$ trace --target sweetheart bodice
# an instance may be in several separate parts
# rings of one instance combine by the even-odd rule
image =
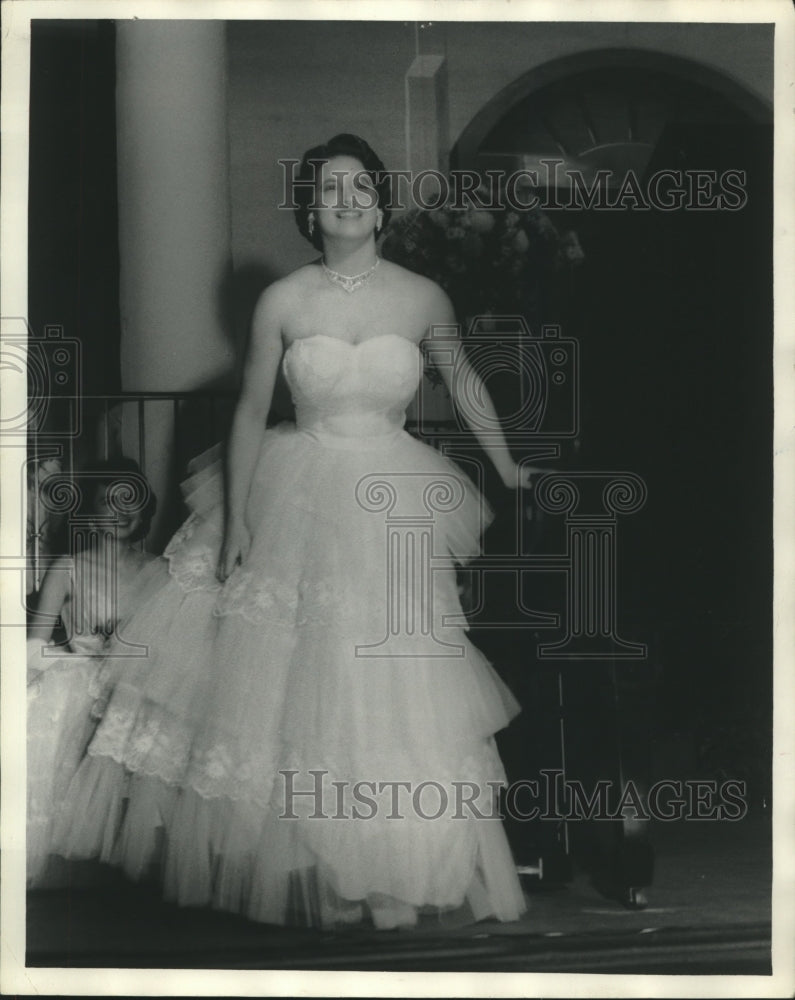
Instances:
[[[405,421],[405,411],[417,388],[421,374],[421,357],[417,345],[402,336],[394,334],[379,335],[357,344],[352,344],[335,337],[319,334],[293,341],[285,352],[283,368],[296,408],[296,421],[298,428],[333,446],[359,446],[367,439],[383,439],[400,431]]]

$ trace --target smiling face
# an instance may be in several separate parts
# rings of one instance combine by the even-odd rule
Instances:
[[[324,238],[360,240],[374,234],[378,221],[378,199],[372,180],[358,159],[348,156],[336,156],[324,163],[319,172],[315,215],[322,234]]]
[[[141,525],[143,520],[141,511],[125,512],[120,512],[117,507],[112,503],[108,494],[111,487],[102,483],[96,487],[93,499],[92,508],[92,515],[99,521],[106,525],[111,520],[115,527],[117,540],[121,542],[131,540]]]

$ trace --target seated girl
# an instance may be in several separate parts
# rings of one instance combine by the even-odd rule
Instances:
[[[94,463],[75,476],[80,495],[79,505],[71,520],[70,554],[55,559],[46,573],[28,635],[27,824],[27,874],[30,887],[46,885],[58,874],[49,862],[53,818],[96,726],[97,703],[101,688],[99,674],[110,637],[120,630],[125,616],[134,609],[142,591],[163,568],[163,559],[142,551],[138,544],[146,535],[156,508],[156,498],[135,461],[121,457]],[[59,620],[67,639],[56,644],[53,639]]]

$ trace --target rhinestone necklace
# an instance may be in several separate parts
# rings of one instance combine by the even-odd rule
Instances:
[[[351,276],[344,275],[328,267],[324,258],[321,258],[321,265],[324,273],[330,282],[337,285],[348,293],[353,293],[366,284],[372,277],[377,269],[380,262],[380,258],[376,257],[375,263],[367,270],[357,275]]]

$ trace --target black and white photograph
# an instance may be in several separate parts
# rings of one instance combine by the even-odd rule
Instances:
[[[789,3],[484,4],[11,2],[3,10],[1,546],[3,992],[11,994],[448,995],[793,995],[792,446],[794,7]]]

